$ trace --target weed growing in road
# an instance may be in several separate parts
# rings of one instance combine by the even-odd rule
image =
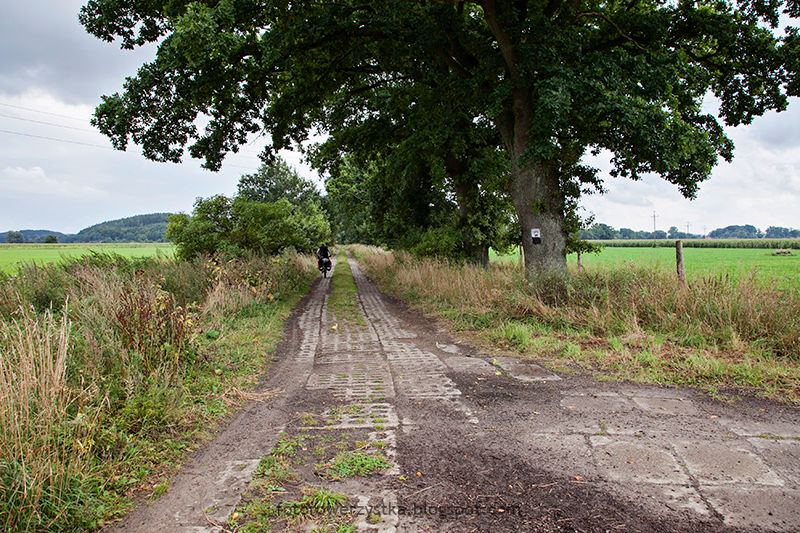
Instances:
[[[353,451],[351,452],[343,452],[336,455],[332,462],[322,465],[318,465],[318,470],[329,479],[341,479],[347,477],[370,475],[392,466],[382,454],[372,454],[360,451]]]
[[[312,430],[313,434],[291,435],[296,430],[309,428],[291,427],[281,434],[270,455],[263,458],[256,470],[253,481],[243,496],[243,502],[228,521],[228,527],[237,532],[256,533],[280,530],[292,531],[339,532],[355,531],[355,517],[349,513],[350,499],[344,494],[336,491],[328,484],[344,478],[371,475],[391,466],[378,446],[371,447],[367,430],[341,432],[334,429]],[[331,446],[309,446],[313,442],[335,443]]]

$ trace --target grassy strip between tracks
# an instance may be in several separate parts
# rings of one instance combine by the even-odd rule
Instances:
[[[262,457],[252,482],[243,495],[243,502],[229,518],[227,525],[232,531],[246,533],[266,533],[272,531],[312,531],[320,533],[352,533],[356,531],[359,514],[367,511],[356,507],[357,502],[345,493],[335,491],[337,480],[373,475],[391,466],[383,452],[387,443],[376,436],[385,436],[383,419],[365,413],[362,405],[343,405],[324,412],[315,407],[312,412],[303,413],[289,424],[268,456]],[[346,254],[340,251],[331,281],[331,290],[328,302],[328,312],[335,315],[337,321],[332,327],[334,336],[340,328],[365,325],[357,297],[357,290]],[[363,415],[359,422],[369,424],[371,428],[341,430],[333,427],[345,415]],[[372,525],[381,523],[381,517],[371,512],[363,517],[362,522]]]
[[[337,256],[336,268],[334,270],[331,282],[331,291],[328,302],[329,311],[333,313],[337,321],[344,323],[354,323],[360,326],[366,326],[357,296],[357,290],[345,252],[342,249]]]
[[[168,490],[171,476],[189,452],[210,438],[222,419],[247,400],[265,398],[276,392],[253,390],[257,379],[265,370],[289,313],[314,276],[313,259],[298,256],[254,257],[247,260],[179,262],[166,257],[131,260],[117,255],[96,254],[80,259],[68,259],[43,267],[28,263],[16,276],[0,280],[0,428],[0,530],[27,532],[96,530],[125,514],[137,504],[159,496]]]
[[[491,270],[430,260],[418,261],[405,254],[388,252],[372,247],[350,246],[358,261],[383,290],[396,294],[429,313],[450,321],[452,328],[467,335],[491,354],[508,353],[540,362],[559,372],[589,372],[598,378],[697,387],[719,397],[733,398],[742,393],[760,395],[791,403],[800,403],[800,296],[795,288],[782,286],[752,271],[733,276],[728,273],[699,275],[680,287],[673,273],[649,266],[632,264],[594,268],[572,273],[569,279],[542,279],[532,283],[525,280],[518,262],[493,263]]]

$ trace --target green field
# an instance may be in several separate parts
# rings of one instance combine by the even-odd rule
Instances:
[[[718,274],[733,274],[748,273],[754,270],[760,274],[791,282],[800,287],[800,251],[794,250],[790,256],[773,256],[772,250],[760,249],[725,248],[684,248],[684,261],[688,277]],[[583,254],[582,263],[585,268],[608,268],[633,263],[652,265],[671,270],[675,270],[675,248],[651,248],[641,247],[637,248],[607,247],[597,254]],[[577,258],[574,253],[568,256],[569,267],[575,267]],[[518,253],[497,258],[497,260],[518,260]]]
[[[30,263],[45,264],[58,261],[66,257],[77,257],[93,253],[113,253],[128,257],[140,257],[151,256],[159,254],[172,256],[174,252],[173,245],[166,243],[116,243],[114,244],[0,244],[0,271],[8,273],[14,273],[20,263]]]

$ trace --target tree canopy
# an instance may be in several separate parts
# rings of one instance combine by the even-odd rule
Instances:
[[[265,203],[275,202],[281,199],[286,199],[292,204],[301,208],[315,204],[319,205],[321,201],[321,194],[313,183],[301,177],[294,168],[293,168],[280,157],[276,158],[268,164],[262,164],[257,173],[241,176],[238,186],[238,195],[250,201]]]
[[[505,183],[521,231],[527,272],[565,271],[571,211],[580,195],[603,187],[597,171],[580,163],[587,153],[611,152],[612,176],[638,180],[644,173],[657,173],[691,199],[721,157],[730,161],[734,147],[721,126],[747,124],[770,109],[784,110],[789,96],[798,94],[798,31],[790,28],[780,37],[775,30],[781,15],[798,16],[798,2],[698,1],[493,0],[289,2],[282,0],[89,0],[79,18],[89,32],[108,41],[118,38],[125,49],[160,40],[157,58],[126,81],[123,92],[103,99],[93,122],[122,150],[131,141],[141,145],[146,158],[178,162],[187,150],[210,170],[219,168],[226,152],[237,150],[254,133],[269,133],[272,151],[306,140],[310,130],[382,117],[390,128],[397,116],[365,103],[392,97],[400,86],[425,89],[424,98],[440,97],[436,114],[413,120],[410,132],[438,121],[455,125],[459,112],[494,129],[509,160]],[[719,98],[719,117],[706,113],[702,104],[709,92]],[[530,237],[534,229],[542,236],[536,245]]]
[[[16,244],[25,242],[25,239],[22,233],[17,231],[8,231],[5,237],[5,243],[12,243]]]

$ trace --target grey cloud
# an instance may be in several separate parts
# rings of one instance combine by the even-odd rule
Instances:
[[[69,104],[98,102],[100,95],[114,92],[120,89],[125,76],[133,75],[139,65],[153,56],[153,49],[134,51],[121,51],[116,44],[103,42],[86,33],[76,18],[84,0],[61,0],[57,1],[27,0],[23,2],[8,2],[4,5],[0,23],[0,93],[15,96],[32,89],[46,89]]]

